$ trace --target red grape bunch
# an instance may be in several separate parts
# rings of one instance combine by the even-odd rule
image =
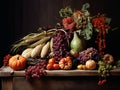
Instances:
[[[31,79],[38,79],[42,77],[40,76],[43,76],[47,74],[45,70],[46,65],[46,61],[45,60],[41,60],[40,62],[33,66],[29,66],[26,70],[25,68],[25,73],[26,79],[30,80]]]

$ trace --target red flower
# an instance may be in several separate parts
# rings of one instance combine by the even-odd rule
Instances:
[[[66,17],[68,18],[64,18],[62,21],[62,23],[65,28],[71,30],[69,31],[73,31],[75,26],[76,26],[76,23],[75,23],[73,18],[71,17]]]

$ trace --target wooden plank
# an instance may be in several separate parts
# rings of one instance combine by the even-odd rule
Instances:
[[[30,81],[25,79],[25,77],[14,77],[13,82],[13,90],[120,90],[119,83],[120,77],[113,76],[108,78],[108,79],[107,83],[103,86],[101,87],[97,85],[97,84],[99,80],[100,79],[96,76],[72,76],[68,77],[66,76],[58,77],[60,76],[56,77],[55,76],[49,77],[50,76],[46,77],[43,77],[39,79],[34,79]]]
[[[7,66],[4,66],[0,68],[0,76],[2,77],[11,76],[14,71],[14,70]]]
[[[1,81],[2,83],[2,90],[13,90],[13,78],[11,77],[3,77]]]
[[[46,76],[97,76],[98,75],[97,70],[46,70],[47,74]],[[2,67],[0,71],[0,77],[16,76],[25,76],[25,71],[24,70],[16,71],[15,71],[9,67]],[[120,68],[112,70],[111,71],[111,75],[118,76],[120,76]]]
[[[82,89],[87,90],[88,90],[87,87],[84,86],[88,86],[88,84],[93,86],[98,84],[95,82],[97,82],[96,77],[94,77],[91,79],[92,78],[78,77],[47,77],[35,80],[30,81],[32,82],[25,80],[25,78],[23,77],[15,77],[14,80],[14,84],[13,82],[14,86],[14,90],[24,90],[25,87],[25,90],[81,90],[79,89],[84,90]],[[92,89],[96,87],[91,87],[91,90],[94,90]],[[85,85],[80,85],[83,84]]]

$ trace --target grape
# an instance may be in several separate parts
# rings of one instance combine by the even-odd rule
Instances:
[[[33,73],[35,74],[32,74],[32,78],[38,79],[40,77],[37,73]]]
[[[3,60],[3,64],[4,66],[8,66],[9,60],[12,56],[11,54],[8,54],[4,56]]]
[[[91,47],[89,48],[87,48],[87,49],[80,52],[79,51],[79,55],[77,59],[80,60],[80,63],[85,64],[86,61],[90,59],[94,59],[94,56],[98,54],[98,52],[95,48]]]
[[[105,61],[99,61],[98,64],[99,65],[98,69],[98,73],[103,77],[109,76],[110,74],[110,70],[113,69],[112,65],[109,64],[104,62]]]
[[[71,34],[67,32],[62,30],[63,31],[59,30],[58,31],[53,37],[53,48],[54,56],[58,61],[63,57],[67,56],[69,53],[69,49],[68,44],[70,37],[71,39]]]
[[[73,66],[72,64],[72,69],[76,69],[79,64],[79,60],[77,59],[73,59],[72,62]]]
[[[35,78],[33,79],[38,79],[42,76],[46,75],[46,73],[45,68],[47,63],[46,60],[41,60],[40,62],[33,66],[29,66],[26,70],[25,68],[25,73],[26,79],[30,79]]]

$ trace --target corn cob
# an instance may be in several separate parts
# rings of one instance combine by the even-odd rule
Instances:
[[[21,55],[26,58],[30,58],[31,57],[31,53],[33,49],[34,48],[28,48],[24,50]]]
[[[41,52],[40,55],[41,58],[45,58],[49,52],[50,46],[50,42],[48,41],[43,47]]]
[[[34,58],[38,56],[39,56],[40,52],[41,54],[42,47],[46,44],[42,44],[38,45],[33,49],[31,53],[31,57]]]
[[[28,46],[31,48],[33,48],[40,44],[46,43],[51,37],[47,36],[49,37],[45,37],[32,44]]]

